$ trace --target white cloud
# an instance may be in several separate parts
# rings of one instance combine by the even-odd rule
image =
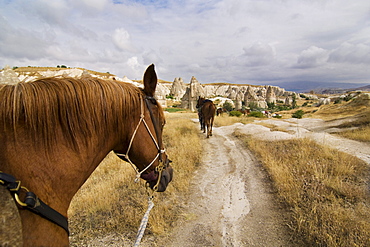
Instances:
[[[82,3],[86,6],[93,9],[101,11],[102,10],[108,5],[109,1],[107,0],[81,0]]]
[[[323,65],[327,61],[328,57],[328,52],[324,49],[314,46],[312,46],[307,49],[302,51],[298,58],[296,67],[301,68],[311,68]]]
[[[361,63],[370,65],[370,44],[353,44],[346,42],[345,42],[331,52],[329,59],[330,62],[339,63],[344,63],[361,64]]]
[[[244,53],[241,57],[245,59],[245,64],[249,66],[260,66],[267,65],[273,62],[273,61],[275,57],[275,53],[273,48],[271,45],[260,43],[262,42],[258,42],[247,48],[243,48],[244,52]]]
[[[112,40],[116,47],[123,51],[134,52],[135,52],[136,49],[133,46],[131,42],[130,34],[123,28],[119,28],[115,30],[112,36]]]
[[[369,17],[370,1],[360,0],[349,2],[344,0],[324,1],[214,0],[206,1],[190,0],[186,1],[170,0],[163,1],[135,0],[83,0],[79,1],[67,0],[50,1],[46,0],[25,1],[21,0],[0,2],[0,67],[8,64],[12,66],[52,66],[64,63],[71,67],[78,66],[100,71],[108,71],[119,76],[127,75],[131,79],[141,78],[144,70],[150,63],[155,63],[159,73],[159,78],[171,81],[176,77],[181,77],[188,82],[192,76],[196,76],[201,83],[223,81],[238,83],[252,83],[300,81],[311,79],[334,81],[351,81],[351,76],[359,82],[369,82],[370,70],[363,68],[369,65],[370,54]]]

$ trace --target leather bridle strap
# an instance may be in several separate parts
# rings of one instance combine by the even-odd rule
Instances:
[[[17,181],[12,175],[0,172],[0,184],[6,187],[11,193],[14,197],[14,200],[22,207],[26,208],[34,213],[39,215],[52,222],[63,228],[69,236],[68,223],[68,219],[52,208],[47,205],[32,192],[31,192],[25,187],[21,186],[21,181]],[[19,193],[22,189],[26,191],[26,196],[24,202],[21,201],[19,197]]]
[[[136,172],[136,177],[135,182],[138,182],[142,173],[143,173],[152,166],[152,164],[160,157],[161,159],[161,154],[165,152],[165,150],[160,148],[157,141],[156,140],[150,130],[144,118],[144,108],[142,96],[141,95],[139,96],[140,100],[140,106],[141,112],[139,121],[133,133],[128,147],[125,154],[123,154],[115,152],[117,156],[126,161],[129,162],[132,167]],[[143,123],[152,139],[158,150],[157,154],[154,158],[143,170],[139,171],[139,170],[133,163],[130,159],[129,157],[129,153],[134,139],[136,135],[138,129],[141,123]],[[152,120],[153,121],[153,117],[151,112],[150,116]],[[157,132],[156,128],[155,126],[155,131]],[[158,134],[156,133],[157,134],[157,140],[158,138]],[[150,109],[148,105],[146,106]],[[153,123],[154,127],[155,125],[154,122]]]
[[[159,128],[159,124],[158,124],[151,108],[149,105],[149,100],[157,102],[155,101],[157,100],[153,97],[146,96],[145,101],[150,114],[151,119],[153,123],[153,124],[156,134],[158,144],[156,145],[159,151],[162,146],[162,138]],[[163,153],[159,152],[159,160],[162,161],[162,154]]]

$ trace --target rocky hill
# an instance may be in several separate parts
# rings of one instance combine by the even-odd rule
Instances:
[[[199,83],[197,79],[193,76],[189,83],[185,83],[182,78],[175,78],[173,82],[159,80],[156,92],[156,96],[163,106],[166,106],[168,100],[170,99],[174,101],[181,102],[181,107],[195,111],[196,102],[199,96],[212,99],[219,98],[224,98],[218,102],[228,101],[233,105],[235,109],[241,109],[246,106],[252,105],[261,108],[267,108],[268,103],[284,102],[287,106],[292,102],[292,98],[298,94],[287,91],[283,88],[267,85],[263,86],[231,84],[225,83],[203,84]],[[108,73],[102,73],[80,68],[32,67],[26,67],[12,68],[6,67],[0,73],[0,83],[13,84],[21,81],[26,82],[32,81],[38,78],[56,76],[63,76],[80,77],[87,74],[104,79],[113,79],[134,84],[140,87],[143,85],[140,81],[132,81],[126,77],[120,78],[115,75]],[[222,106],[221,102],[218,107]]]

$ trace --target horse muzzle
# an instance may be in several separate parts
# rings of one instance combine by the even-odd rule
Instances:
[[[153,190],[157,192],[164,192],[166,189],[168,185],[172,180],[173,176],[173,170],[171,166],[167,165],[162,171],[161,173],[156,172],[158,171],[153,171],[149,173],[146,174],[142,174],[141,177],[142,178],[148,182],[149,187]],[[162,175],[159,177],[160,173]]]

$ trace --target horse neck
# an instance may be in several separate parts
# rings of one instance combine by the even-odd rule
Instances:
[[[70,203],[74,195],[112,148],[117,139],[111,135],[104,136],[104,141],[102,137],[95,137],[91,138],[89,147],[81,145],[78,151],[72,151],[67,142],[60,138],[56,147],[48,153],[34,147],[34,140],[23,135],[15,141],[13,135],[7,135],[0,133],[2,141],[0,144],[0,170],[11,174],[21,181],[22,186],[33,192],[45,203],[63,215],[67,217],[67,211]],[[27,210],[21,209],[20,213],[22,221],[23,241],[25,246],[51,246],[57,243],[61,246],[68,246],[68,238],[64,229],[37,215]]]
[[[84,141],[76,141],[81,143],[78,150],[73,150],[67,141],[63,141],[60,131],[56,131],[59,136],[57,145],[48,151],[35,146],[34,140],[21,134],[24,138],[19,138],[15,141],[10,134],[1,145],[2,150],[6,150],[6,153],[1,152],[0,157],[3,161],[1,168],[3,171],[11,174],[21,181],[23,185],[40,197],[46,203],[61,213],[66,215],[69,204],[74,195],[108,153],[116,141],[116,137],[106,135],[102,137],[95,136],[89,139],[90,146],[83,145]]]

